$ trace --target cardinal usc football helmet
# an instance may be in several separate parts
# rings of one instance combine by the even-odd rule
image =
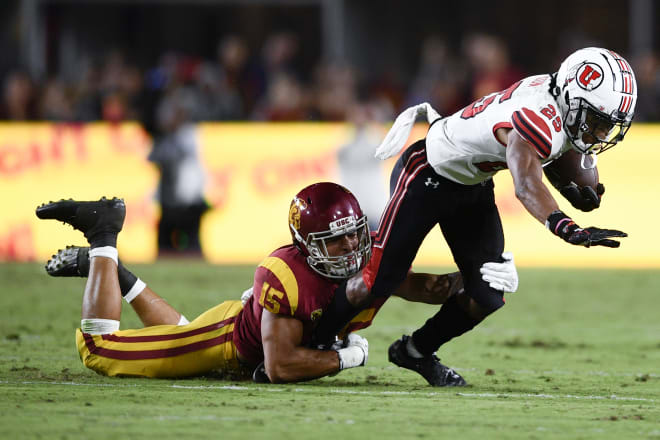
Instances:
[[[584,154],[598,154],[612,147],[623,139],[631,124],[637,98],[637,87],[634,74],[628,62],[615,52],[601,48],[585,48],[576,51],[564,60],[556,75],[556,86],[552,91],[555,96],[564,120],[563,126],[575,149]]]
[[[361,270],[367,263],[371,255],[371,240],[367,219],[354,195],[347,189],[335,183],[324,182],[310,185],[299,192],[292,201],[289,210],[289,226],[294,243],[307,258],[307,262],[314,271],[325,277],[336,279],[347,279]],[[332,241],[340,239],[346,236],[358,245],[348,252],[341,255],[329,255],[328,246]]]

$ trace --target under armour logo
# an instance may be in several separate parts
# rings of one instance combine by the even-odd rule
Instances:
[[[432,181],[430,177],[428,177],[425,183],[426,186],[431,186],[435,189],[439,186],[439,182],[435,181],[436,182]]]

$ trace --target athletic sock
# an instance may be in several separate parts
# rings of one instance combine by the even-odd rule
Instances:
[[[91,249],[99,247],[103,247],[107,246],[116,248],[117,244],[118,233],[114,232],[106,232],[100,233],[100,232],[92,236],[87,238]]]
[[[123,264],[118,264],[118,277],[121,293],[124,298],[133,287],[138,279],[138,277],[128,270]]]
[[[430,355],[436,352],[439,347],[453,338],[459,336],[475,327],[480,321],[469,316],[459,305],[457,299],[457,295],[452,295],[436,314],[426,321],[424,325],[413,333],[412,337],[414,345],[419,352],[426,356]]]
[[[91,259],[95,257],[104,257],[112,259],[118,265],[118,252],[116,248],[111,246],[103,246],[99,247],[91,248],[88,255],[89,255],[90,263],[91,265]]]
[[[354,306],[349,302],[346,293],[346,281],[336,289],[333,299],[328,307],[324,312],[314,332],[312,346],[328,346],[332,344],[338,334],[362,309]]]
[[[118,267],[118,278],[122,297],[130,304],[146,287],[146,284],[129,270],[121,264]]]
[[[130,304],[135,298],[143,292],[147,285],[141,280],[138,277],[132,287],[128,290],[126,294],[121,293],[126,302]]]

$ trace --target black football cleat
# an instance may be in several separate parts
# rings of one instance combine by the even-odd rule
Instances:
[[[76,229],[84,233],[85,237],[89,240],[94,237],[105,234],[117,234],[122,229],[126,211],[125,205],[123,199],[114,198],[110,199],[103,197],[97,201],[86,201],[62,200],[41,205],[36,210],[37,217],[41,219],[53,219],[61,221],[72,226]]]
[[[69,246],[60,250],[46,263],[45,270],[50,276],[57,277],[88,277],[90,267],[89,256],[89,247]]]
[[[388,357],[389,361],[400,367],[408,369],[416,372],[423,376],[431,386],[441,387],[448,386],[466,386],[465,380],[452,369],[440,363],[439,359],[435,355],[431,355],[420,358],[416,358],[409,355],[406,347],[410,336],[404,334],[400,339],[391,344],[388,351]]]

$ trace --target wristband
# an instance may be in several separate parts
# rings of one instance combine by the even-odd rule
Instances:
[[[575,222],[568,216],[560,210],[556,210],[551,213],[546,220],[545,225],[552,233],[562,238],[564,238],[573,231],[578,228]]]
[[[360,347],[356,345],[337,350],[340,365],[339,369],[342,370],[349,368],[357,367],[363,365],[365,358],[365,351]]]

